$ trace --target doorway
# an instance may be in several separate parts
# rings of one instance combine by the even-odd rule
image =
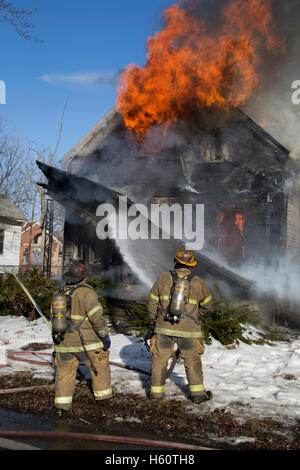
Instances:
[[[238,210],[221,210],[220,213],[219,227],[218,250],[221,255],[226,261],[230,266],[239,266],[243,257],[243,236],[244,218],[242,212]]]

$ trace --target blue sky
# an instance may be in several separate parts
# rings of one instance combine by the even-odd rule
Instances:
[[[32,33],[45,42],[35,42],[21,38],[13,28],[4,23],[0,23],[1,58],[0,77],[6,84],[6,104],[0,104],[0,112],[6,119],[24,144],[28,144],[33,141],[40,147],[55,147],[62,112],[66,99],[68,99],[65,115],[63,132],[58,152],[59,160],[116,102],[115,86],[112,80],[120,69],[133,62],[142,66],[145,62],[145,46],[147,38],[161,28],[161,17],[163,10],[175,2],[174,0],[153,0],[149,2],[136,0],[113,0],[107,1],[93,0],[13,0],[13,5],[28,8],[33,8],[38,5],[38,12],[30,18],[30,22],[36,25]]]

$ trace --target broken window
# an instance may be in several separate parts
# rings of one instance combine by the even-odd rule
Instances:
[[[23,264],[24,264],[28,263],[29,255],[29,249],[28,247],[24,249],[23,256],[23,262],[22,260]]]

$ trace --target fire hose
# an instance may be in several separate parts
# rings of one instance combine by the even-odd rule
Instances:
[[[28,355],[39,356],[49,356],[53,357],[52,353],[39,352],[31,351],[8,351],[7,355],[9,359],[40,365],[53,367],[53,363],[50,361],[42,361],[25,358],[20,356]],[[111,361],[108,361],[110,365],[137,372],[150,376],[151,376],[151,372],[141,369],[131,365],[128,365]],[[167,379],[173,371],[178,359],[178,355],[175,353],[172,363],[169,368],[166,375]]]
[[[32,351],[8,351],[7,355],[9,359],[40,365],[53,366],[53,363],[49,361],[44,361],[34,360],[26,358],[20,356],[26,355],[41,356],[49,356],[53,357],[53,353],[44,353]],[[111,361],[108,363],[113,366],[120,367],[125,369],[134,371],[142,373],[147,375],[151,375],[152,374],[148,371],[143,370],[133,366],[115,362]]]
[[[13,274],[15,278],[23,290],[30,300],[50,331],[52,331],[51,323],[47,319],[25,286],[22,281],[16,273]],[[24,352],[9,351],[8,355],[11,359],[26,362],[32,363],[40,365],[48,365],[52,366],[52,363],[47,361],[48,362],[35,361],[27,359],[21,358],[16,358],[15,355],[26,354],[36,354],[33,352],[22,353]],[[151,375],[151,373],[137,368],[133,366],[121,364],[113,362],[109,362],[109,364],[115,366],[138,372],[148,375]],[[173,356],[173,360],[171,365],[169,369],[167,370],[166,374],[166,378],[169,378],[174,369],[177,362],[179,358],[179,351],[178,348]],[[41,355],[53,355],[50,353],[38,353]]]
[[[208,448],[179,443],[164,441],[159,441],[137,438],[131,438],[120,436],[89,434],[83,434],[68,432],[23,431],[2,431],[0,433],[0,437],[39,438],[58,439],[56,438],[72,439],[89,440],[120,443],[172,449],[191,450],[213,450]],[[53,367],[53,362],[24,358],[23,355],[42,356],[54,357],[52,353],[29,351],[8,351],[7,355],[10,359],[34,364]],[[0,390],[0,394],[26,392],[38,388],[54,388],[55,384],[49,384],[45,385],[39,385],[27,387],[22,387]],[[15,274],[16,279],[46,324],[50,331],[52,327],[18,276]],[[134,366],[109,361],[110,365],[137,372],[151,376],[151,372],[143,370]],[[170,376],[174,369],[179,357],[179,349],[173,355],[172,363],[166,374],[166,379]],[[15,441],[7,441],[10,448],[21,449],[20,445]],[[32,447],[32,450],[43,450],[41,449]],[[5,445],[5,440],[2,439],[2,444]]]
[[[61,438],[66,439],[74,439],[121,443],[135,445],[155,447],[170,449],[193,450],[213,450],[208,448],[184,444],[165,441],[158,441],[136,438],[131,438],[120,436],[89,434],[81,434],[69,432],[56,432],[34,431],[0,431],[0,437],[7,437],[30,438],[38,438],[57,439]],[[23,355],[44,356],[53,356],[52,353],[23,351],[9,351],[7,355],[12,360],[22,361],[39,365],[43,365],[52,366],[52,362],[48,361],[44,361],[34,360],[22,357]],[[0,394],[27,392],[39,388],[54,388],[55,384],[50,384],[46,385],[39,385],[27,387],[23,387],[0,390]],[[151,376],[150,372],[143,370],[133,366],[118,363],[110,361],[111,365],[138,372]],[[176,362],[173,360],[172,364],[168,371],[169,375],[171,374]],[[9,443],[11,449],[14,445],[17,450],[18,448],[18,443],[13,441]]]
[[[202,447],[181,443],[165,441],[159,441],[137,438],[130,438],[121,436],[93,434],[83,434],[68,432],[25,431],[6,431],[0,430],[0,437],[5,438],[9,437],[26,438],[67,439],[76,439],[94,441],[111,442],[154,447],[169,449],[194,450],[214,450],[210,448]],[[9,351],[7,355],[10,359],[34,364],[52,366],[52,361],[41,361],[22,357],[23,355],[44,356],[49,356],[53,357],[52,353],[29,351]],[[55,384],[46,384],[27,387],[22,387],[0,390],[0,394],[4,394],[26,392],[36,389],[47,388],[54,388]],[[118,363],[110,361],[111,365],[138,372],[147,375],[151,375],[151,373],[133,366]],[[7,444],[11,450],[15,446],[15,450],[21,449],[20,444],[15,441],[7,441]],[[167,373],[170,375],[175,366],[177,359],[177,355],[174,355],[174,359]],[[32,447],[32,450],[42,450],[42,449]],[[2,445],[6,445],[3,439]]]
[[[1,437],[35,438],[60,439],[84,440],[95,441],[110,442],[136,445],[171,449],[190,450],[216,450],[209,448],[194,445],[168,441],[159,441],[148,439],[111,435],[91,434],[67,432],[36,431],[22,431],[6,430],[0,432]],[[43,450],[39,449],[35,448],[35,450]]]

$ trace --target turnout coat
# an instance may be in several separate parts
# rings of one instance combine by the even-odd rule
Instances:
[[[155,282],[150,292],[148,303],[148,313],[151,320],[156,321],[155,328],[155,333],[170,336],[192,338],[201,338],[202,336],[200,317],[212,308],[212,297],[206,283],[200,277],[196,276],[191,277],[190,284],[190,292],[188,302],[186,305],[186,312],[179,322],[172,324],[167,320],[164,319],[164,311],[168,308],[170,301],[170,294],[173,283],[171,272],[163,272]],[[186,278],[191,274],[191,270],[187,268],[180,268],[175,270],[180,278]]]

